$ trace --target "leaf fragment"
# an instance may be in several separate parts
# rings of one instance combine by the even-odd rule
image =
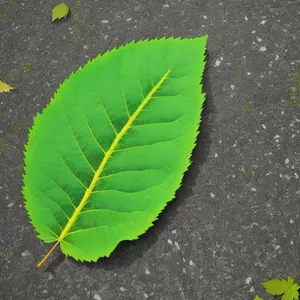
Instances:
[[[0,93],[1,93],[5,92],[3,93],[9,92],[9,91],[14,89],[14,88],[5,83],[0,80]]]
[[[288,288],[287,280],[281,280],[277,278],[275,278],[266,282],[262,283],[262,285],[266,290],[267,293],[273,295],[280,295],[284,293],[288,290],[289,286]]]
[[[257,295],[256,296],[254,299],[255,300],[265,300]]]
[[[52,22],[56,20],[56,19],[60,19],[65,17],[66,18],[70,10],[68,6],[63,2],[53,8],[52,13]]]
[[[281,299],[282,300],[298,300],[299,298],[299,294],[297,290],[289,290],[285,292]]]
[[[278,295],[282,295],[283,293],[282,300],[297,300],[299,295],[298,290],[300,287],[297,283],[294,283],[294,279],[290,277],[289,276],[287,280],[281,279],[283,280],[276,278],[266,282],[262,283],[263,287],[265,287],[267,293],[268,293],[275,296]]]

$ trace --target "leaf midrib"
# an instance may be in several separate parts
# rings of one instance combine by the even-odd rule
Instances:
[[[71,228],[76,221],[81,211],[85,205],[89,198],[95,186],[98,181],[107,162],[111,156],[120,141],[129,129],[132,124],[138,116],[144,107],[150,100],[155,93],[163,83],[166,79],[172,70],[173,69],[169,69],[162,77],[158,83],[157,83],[143,100],[132,116],[128,120],[127,122],[119,133],[117,133],[115,138],[108,151],[106,152],[104,157],[93,177],[92,181],[90,185],[87,189],[80,203],[75,210],[72,216],[68,221],[68,222],[58,238],[58,242],[61,242],[66,236],[69,232]]]

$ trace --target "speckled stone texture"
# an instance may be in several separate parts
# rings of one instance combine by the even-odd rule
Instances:
[[[300,254],[300,179],[300,107],[291,97],[294,73],[300,70],[300,1],[270,0],[218,1],[214,0],[98,1],[65,1],[71,8],[73,16],[51,24],[51,10],[60,1],[38,1],[0,0],[0,79],[17,88],[12,93],[0,94],[0,204],[0,298],[4,300],[120,300],[144,300],[253,299],[256,293],[270,300],[259,283],[275,277],[294,276],[300,266],[299,260]],[[155,225],[137,241],[121,243],[111,257],[92,264],[80,264],[56,251],[43,269],[37,269],[36,265],[52,246],[38,240],[25,212],[21,193],[23,154],[28,129],[32,124],[33,116],[45,106],[61,82],[80,66],[99,53],[133,40],[166,36],[196,37],[208,33],[208,62],[204,82],[207,99],[198,144],[193,155],[193,162],[175,199],[161,215]]]

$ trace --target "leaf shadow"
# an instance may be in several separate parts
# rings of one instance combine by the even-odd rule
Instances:
[[[56,268],[65,260],[66,256],[61,252],[60,253],[56,255],[54,259],[52,259],[48,266],[44,271],[44,272],[48,272],[51,273],[55,272]]]
[[[101,258],[95,263],[84,263],[85,266],[89,268],[103,269],[107,270],[118,269],[129,266],[139,258],[143,257],[144,253],[151,248],[151,245],[154,245],[160,234],[171,224],[173,219],[176,217],[179,206],[184,205],[185,200],[193,194],[193,188],[195,185],[200,171],[200,167],[206,162],[210,151],[211,140],[210,135],[212,123],[216,112],[216,109],[213,103],[210,80],[210,74],[208,69],[212,67],[212,63],[208,51],[206,53],[206,66],[203,78],[203,91],[207,94],[203,111],[201,124],[196,146],[193,151],[191,159],[192,163],[184,176],[181,187],[178,190],[174,199],[170,202],[168,204],[159,216],[158,220],[154,221],[154,226],[150,227],[145,234],[141,235],[138,240],[130,241],[124,241],[119,244],[110,256],[109,258]],[[74,264],[79,266],[83,264],[80,263],[71,258],[67,258]]]

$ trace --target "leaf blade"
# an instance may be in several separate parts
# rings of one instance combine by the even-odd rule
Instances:
[[[288,282],[285,280],[281,280],[277,278],[276,278],[269,281],[262,283],[263,286],[266,290],[266,292],[272,295],[279,295],[283,294],[289,289]]]
[[[52,22],[53,22],[57,19],[59,19],[66,18],[70,10],[68,6],[63,2],[62,2],[52,9]]]
[[[132,43],[97,58],[71,76],[60,88],[58,92],[43,113],[37,117],[26,150],[26,174],[24,180],[24,195],[26,199],[26,207],[35,227],[38,232],[43,232],[43,221],[36,215],[47,204],[38,199],[39,189],[52,190],[52,194],[46,191],[46,196],[55,197],[61,208],[73,214],[59,234],[60,245],[63,252],[79,260],[95,261],[100,257],[109,255],[121,240],[135,240],[150,227],[168,202],[173,199],[182,179],[184,173],[190,164],[190,156],[196,140],[202,107],[205,97],[199,84],[204,68],[204,56],[206,37],[187,40],[173,39]],[[36,175],[40,168],[57,182],[70,197],[71,202],[51,181],[45,183]],[[60,223],[66,222],[58,207],[49,207]],[[99,102],[97,91],[101,85],[102,106]],[[151,71],[145,68],[149,61],[153,61]],[[48,226],[57,232],[57,228],[48,220]],[[188,54],[186,58],[181,58],[184,51]],[[31,153],[30,149],[35,149],[35,156]],[[96,169],[94,174],[89,165]],[[91,213],[82,213],[89,210],[95,211]],[[137,68],[137,72],[129,72]],[[34,213],[30,212],[34,205]],[[53,132],[60,133],[53,136]],[[50,133],[45,135],[45,130]]]

